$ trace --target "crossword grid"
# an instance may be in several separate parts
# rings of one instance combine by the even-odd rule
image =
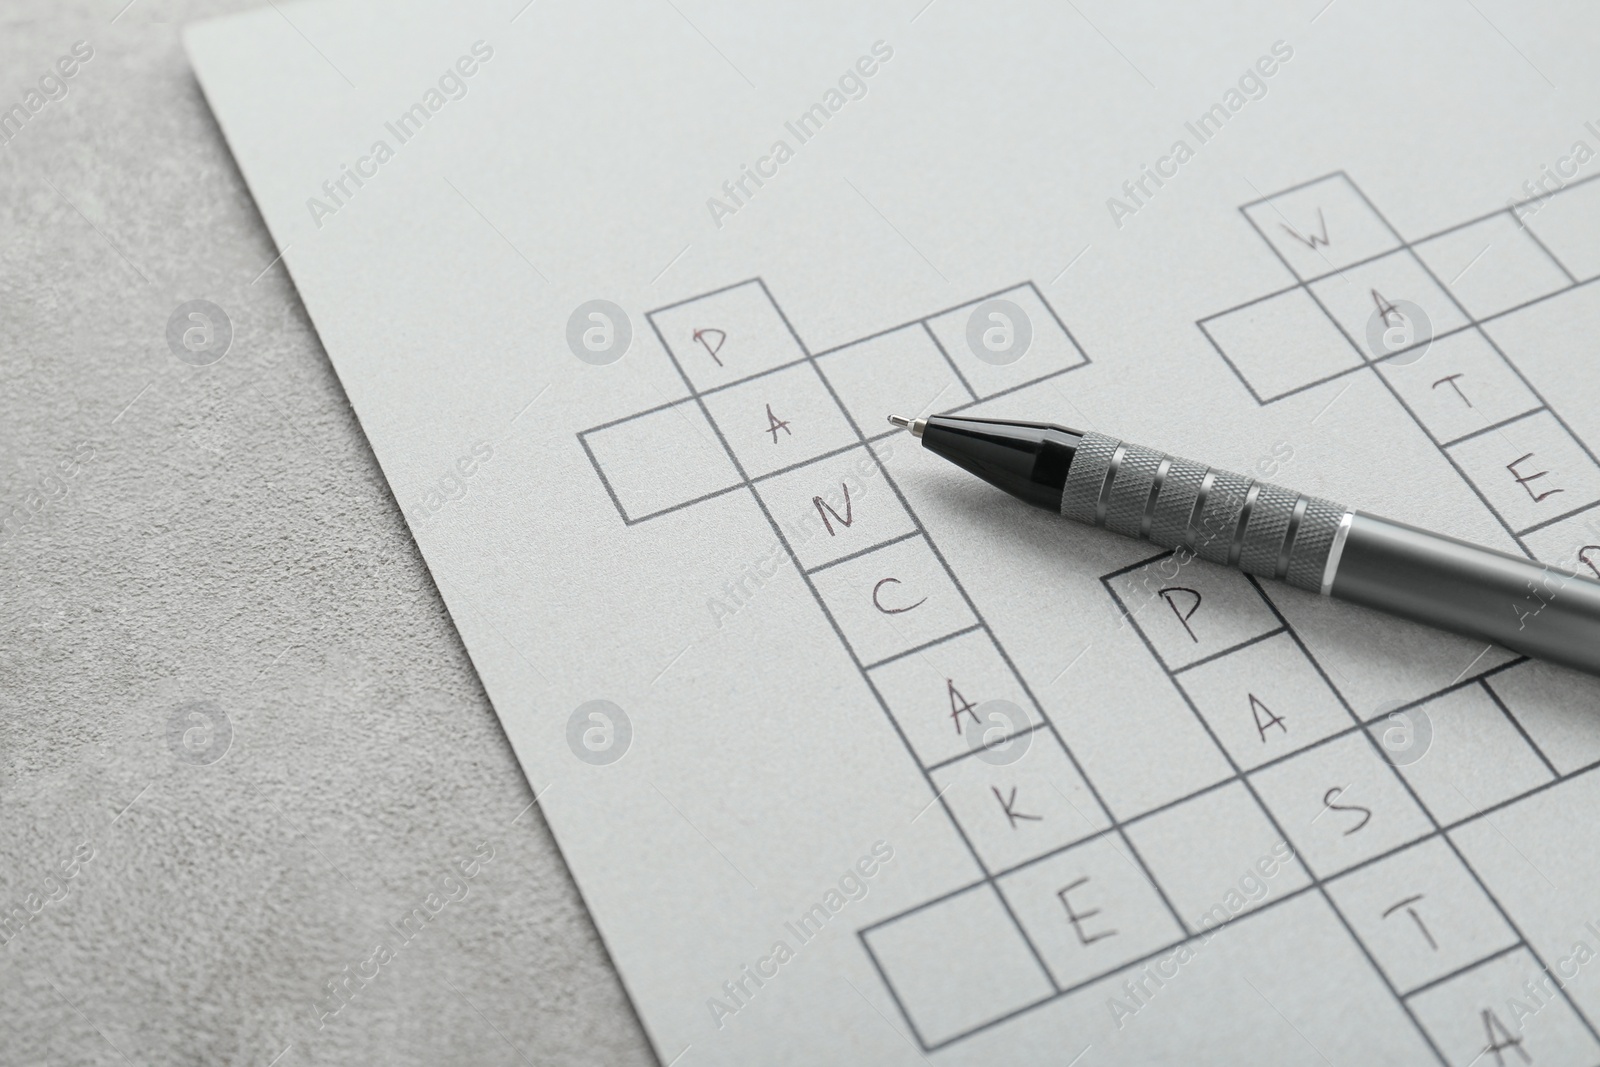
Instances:
[[[1595,472],[1600,472],[1600,462],[1590,447],[1551,406],[1484,327],[1490,323],[1600,280],[1600,271],[1580,280],[1535,232],[1530,220],[1560,198],[1590,197],[1600,189],[1595,176],[1572,183],[1548,197],[1518,202],[1414,241],[1407,241],[1343,171],[1320,177],[1242,206],[1240,212],[1296,280],[1295,284],[1202,319],[1197,325],[1258,404],[1267,405],[1355,373],[1371,371],[1413,420],[1526,555],[1539,558],[1525,538],[1569,521],[1600,505],[1600,482],[1590,481],[1590,499],[1524,523],[1507,514],[1503,498],[1499,504],[1484,490],[1490,471],[1468,470],[1454,449],[1547,414]],[[1408,367],[1435,345],[1466,333],[1481,339],[1531,402],[1508,416],[1443,438],[1436,418],[1419,413],[1415,397],[1408,399],[1384,371],[1386,365]],[[1229,349],[1218,325],[1269,303],[1302,295],[1308,299],[1358,361],[1265,396]],[[1418,270],[1463,322],[1446,330],[1430,331],[1409,344],[1372,350],[1355,337],[1351,317],[1334,313],[1317,285],[1398,257]],[[1486,232],[1486,253],[1493,244],[1492,223],[1503,220],[1560,274],[1561,282],[1522,300],[1476,314],[1452,287],[1476,265],[1470,261],[1457,277],[1443,283],[1421,249],[1477,228]],[[1280,202],[1337,192],[1348,191],[1360,205],[1348,215],[1364,210],[1389,238],[1376,253],[1340,262],[1326,253],[1339,239],[1308,249],[1325,269],[1309,274],[1306,253],[1290,258],[1309,242],[1295,227],[1309,229],[1301,212],[1292,223],[1278,206]],[[1262,336],[1261,345],[1302,342],[1303,338]],[[1404,290],[1384,295],[1405,300]]]
[[[1351,180],[1341,172],[1299,185],[1243,206],[1240,211],[1296,280],[1298,284],[1202,320],[1197,324],[1258,403],[1266,404],[1326,383],[1344,375],[1366,370],[1376,374],[1399,406],[1410,416],[1525,553],[1535,556],[1525,539],[1536,532],[1554,527],[1596,507],[1600,496],[1530,522],[1514,520],[1493,502],[1483,483],[1494,473],[1492,468],[1465,466],[1451,449],[1547,413],[1591,464],[1595,463],[1594,454],[1536,389],[1483,326],[1487,323],[1599,280],[1600,274],[1580,280],[1526,222],[1522,214],[1531,204],[1540,211],[1553,197],[1519,203],[1452,227],[1415,242],[1407,242]],[[1496,419],[1468,432],[1446,437],[1435,424],[1436,416],[1423,416],[1382,369],[1388,361],[1405,368],[1415,364],[1432,345],[1468,331],[1482,340],[1527,393],[1533,404],[1505,418]],[[1230,331],[1216,325],[1250,308],[1291,295],[1302,294],[1310,299],[1360,359],[1360,364],[1298,384],[1265,399],[1245,369],[1229,353],[1224,340]],[[1466,321],[1448,331],[1427,331],[1403,345],[1372,345],[1373,330],[1369,324],[1368,339],[1373,351],[1363,348],[1352,335],[1351,322],[1343,321],[1314,286],[1336,275],[1348,283],[1348,272],[1398,256],[1405,257],[1406,264],[1421,268],[1422,273]],[[1445,285],[1420,250],[1431,242],[1503,219],[1510,221],[1521,235],[1556,267],[1565,283],[1551,287],[1547,291],[1487,314],[1474,315],[1452,289],[1493,245],[1493,240]],[[1432,825],[1431,835],[1441,838],[1516,938],[1514,942],[1403,994],[1384,975],[1384,981],[1443,1063],[1451,1061],[1411,1008],[1411,999],[1454,982],[1469,981],[1472,974],[1514,952],[1525,952],[1539,970],[1549,972],[1548,962],[1529,943],[1505,906],[1489,889],[1448,834],[1466,821],[1442,824],[1399,766],[1391,766],[1390,771]],[[1381,225],[1396,246],[1340,264],[1334,261],[1341,257],[1330,234],[1324,197],[1337,205],[1348,189]],[[1520,658],[1448,688],[1426,695],[1400,710],[1421,707],[1463,687],[1480,687],[1498,712],[1512,725],[1523,742],[1534,752],[1551,778],[1534,788],[1503,799],[1499,806],[1512,804],[1526,796],[1593,769],[1593,764],[1563,776],[1526,730],[1489,680],[1524,663]],[[1361,730],[1377,754],[1386,754],[1371,726],[1390,719],[1387,713],[1363,723],[1268,594],[1253,577],[1243,576],[1271,609],[1279,627],[1270,633],[1285,633],[1292,638],[1300,654],[1313,665],[1323,681],[1336,695],[1353,722],[1350,731]],[[1308,276],[1305,267],[1306,256],[1292,244],[1286,244],[1251,211],[1263,207],[1271,210],[1267,223],[1276,222],[1280,232],[1318,256],[1329,269],[1321,273]],[[1542,496],[1526,484],[1549,475],[1547,471],[1525,480],[1518,465],[1536,455],[1530,451],[1504,468],[1537,506],[1554,495],[1547,492]],[[1382,297],[1374,285],[1371,291],[1374,303],[1373,315],[1382,317],[1382,329],[1392,325],[1385,302],[1412,297],[1411,291],[1390,288]],[[1600,1034],[1562,986],[1559,993],[1591,1039],[1600,1045]],[[1467,407],[1473,406],[1459,383],[1467,375],[1465,371],[1432,383],[1433,389],[1448,383]],[[1176,671],[1168,667],[1141,625],[1137,627],[1146,644],[1181,692],[1184,688]],[[1306,210],[1315,203],[1322,247],[1304,235],[1312,232]],[[1129,609],[1110,584],[1117,575],[1147,567],[1149,560],[1105,579],[1108,589],[1126,613]],[[1358,945],[1362,940],[1331,898],[1327,900]],[[1493,1051],[1494,1032],[1489,1031],[1473,1059]],[[1386,287],[1401,281],[1393,272],[1385,282],[1368,277],[1354,287],[1358,289],[1369,281]],[[1243,646],[1236,646],[1207,658],[1208,662],[1235,655]],[[1377,971],[1384,973],[1365,943],[1362,950]],[[1588,181],[1567,186],[1555,196],[1569,195]],[[1198,718],[1205,718],[1186,691],[1183,695]],[[1276,344],[1294,339],[1268,337],[1266,344]],[[1586,546],[1572,556],[1585,562]],[[1333,742],[1343,734],[1336,734],[1317,744]],[[1472,1045],[1457,1042],[1457,1048],[1471,1051]],[[1295,219],[1285,214],[1285,210],[1295,212]],[[1289,258],[1298,253],[1299,263]],[[1492,378],[1494,365],[1490,363],[1489,374]],[[1332,260],[1323,250],[1333,251]],[[1408,317],[1397,313],[1404,323]],[[1488,1032],[1488,1018],[1483,1017]],[[1473,819],[1488,813],[1480,812]]]
[[[1282,840],[1296,842],[1250,785],[1250,778],[1361,732],[1375,754],[1385,753],[1375,733],[1393,722],[1393,718],[1464,690],[1481,690],[1526,740],[1550,774],[1549,780],[1451,821],[1435,818],[1397,767],[1392,773],[1431,822],[1427,831],[1342,868],[1329,878],[1308,870],[1309,883],[1271,898],[1229,921],[1240,922],[1313,892],[1321,896],[1442,1064],[1452,1062],[1414,1013],[1409,1002],[1519,951],[1527,954],[1541,971],[1549,969],[1497,899],[1489,892],[1448,835],[1552,787],[1600,769],[1600,759],[1563,774],[1557,770],[1519,724],[1489,680],[1527,662],[1520,657],[1363,720],[1345,699],[1256,578],[1199,563],[1198,567],[1218,570],[1225,579],[1245,582],[1276,619],[1273,628],[1173,669],[1165,665],[1142,624],[1113,586],[1116,578],[1142,571],[1172,556],[1167,550],[1103,576],[1101,581],[1207,733],[1222,752],[1227,750],[1181,683],[1182,674],[1234,655],[1278,635],[1288,635],[1339,701],[1350,720],[1349,724],[1302,747],[1253,765],[1247,772],[1229,757],[1231,773],[1227,777],[1116,823],[1122,832],[1237,783],[1245,785]],[[1424,981],[1402,988],[1393,982],[1328,893],[1328,886],[1369,870],[1436,839],[1444,843],[1512,932],[1513,941]],[[1101,970],[1070,986],[1062,987],[937,1042],[923,1041],[914,1019],[900,1006],[925,1051],[937,1051],[1117,975],[1135,970],[1206,937],[1181,920],[1185,933],[1154,949]],[[994,882],[998,878],[1044,862],[1075,847],[1076,843],[1041,854],[1012,868],[1003,869],[862,929],[863,936]],[[1600,1050],[1600,1035],[1563,990],[1562,997]],[[884,976],[892,994],[895,986]]]
[[[1312,893],[1321,899],[1353,941],[1376,976],[1441,1063],[1466,1062],[1486,1049],[1480,1035],[1464,1039],[1442,998],[1502,965],[1545,968],[1546,963],[1466,861],[1450,834],[1556,784],[1600,768],[1600,759],[1561,772],[1525,728],[1495,684],[1525,662],[1518,660],[1495,666],[1363,721],[1274,602],[1253,578],[1217,568],[1198,567],[1248,584],[1248,593],[1271,614],[1270,623],[1243,639],[1206,649],[1205,654],[1175,665],[1165,658],[1147,629],[1152,619],[1119,590],[1117,583],[1169,558],[1165,552],[1102,577],[1103,584],[1156,660],[1213,747],[1226,762],[1227,773],[1208,784],[1119,820],[1055,727],[908,502],[873,446],[895,435],[894,429],[868,436],[860,427],[883,412],[881,398],[863,402],[859,392],[851,395],[850,366],[876,364],[879,344],[916,345],[950,377],[925,407],[952,413],[1063,374],[1089,360],[1031,283],[996,293],[822,352],[810,353],[759,277],[652,311],[646,316],[686,387],[684,397],[581,432],[578,439],[623,521],[629,525],[667,516],[739,490],[748,490],[784,551],[795,566],[925,780],[936,804],[944,812],[981,875],[963,886],[857,931],[864,948],[923,1051],[939,1050],[1115,975],[1134,970],[1208,938],[1204,924],[1189,922],[1153,868],[1165,860],[1153,853],[1149,861],[1131,836],[1169,815],[1235,793],[1246,796],[1279,841],[1295,844],[1294,867],[1304,884],[1290,885],[1224,921],[1243,919]],[[1321,274],[1299,272],[1274,244],[1274,249],[1298,280],[1297,284],[1203,321],[1198,324],[1258,402],[1267,404],[1362,369],[1376,369],[1381,360],[1369,359],[1313,287],[1332,276],[1373,264],[1397,253],[1422,261],[1416,250],[1394,235],[1395,247],[1352,260]],[[1384,748],[1374,733],[1400,715],[1438,701],[1461,699],[1486,700],[1536,760],[1541,780],[1517,791],[1453,817],[1435,815],[1402,769],[1383,760]],[[1446,861],[1465,874],[1506,932],[1503,941],[1475,949],[1471,956],[1424,973],[1394,955],[1394,947],[1359,926],[1364,919],[1338,898],[1372,871],[1393,864],[1404,865],[1434,846],[1447,851]],[[1276,813],[1260,785],[1287,770],[1299,775],[1299,763],[1352,745],[1378,761],[1424,822],[1397,840],[1359,857],[1340,859],[1330,867],[1308,859],[1303,839],[1310,831],[1284,832],[1289,819]],[[1266,758],[1241,762],[1187,686],[1206,675],[1206,666],[1290,645],[1337,703],[1342,722],[1307,741]],[[1076,828],[1042,847],[1008,857],[964,800],[956,773],[973,766],[973,756],[1000,749],[1020,737],[1029,742],[1042,737],[1041,745],[1023,746],[1025,753],[1057,753],[1051,786],[1072,810],[1066,821]],[[1229,351],[1225,318],[1288,294],[1307,296],[1361,358],[1357,364],[1264,396]],[[922,693],[915,708],[892,674],[901,665],[959,648],[981,652],[998,664],[985,689],[1017,694],[1028,718],[1000,740],[936,750],[916,721],[928,716],[928,694]],[[947,320],[996,296],[1035,299],[1042,312],[1035,316],[1060,329],[1072,355],[1065,366],[997,388],[972,384],[982,369],[961,360],[965,355],[951,337]],[[783,507],[810,494],[830,539],[846,531],[829,524],[821,491],[838,477],[838,464],[853,456],[865,458],[873,476],[882,478],[894,498],[888,505],[903,512],[907,528],[870,537],[820,558],[795,525],[783,521]],[[888,619],[896,633],[890,646],[877,646],[851,615],[850,598],[862,599],[872,578],[889,570],[898,575],[911,557],[893,555],[907,550],[927,556],[922,578],[931,586],[948,583],[954,613],[930,634]],[[628,434],[657,434],[662,424],[659,419],[685,437],[685,451],[712,439],[729,472],[718,484],[677,486],[669,499],[640,488],[644,480],[607,472],[608,458],[627,454]],[[1021,977],[1017,984],[952,1022],[942,1019],[949,1006],[930,1003],[917,975],[926,962],[916,954],[931,943],[947,954],[946,966],[961,966],[962,954],[978,943]],[[793,436],[785,411],[775,412],[771,396],[808,388],[821,387],[819,404],[809,414],[820,420],[842,417],[843,436],[805,446],[798,459],[770,464],[751,448],[747,415],[762,410],[755,402],[765,396],[765,429],[773,447]],[[1131,882],[1116,893],[1116,873],[1100,857],[1114,854],[1145,888],[1145,930],[1122,928],[1089,936],[1087,926],[1102,910],[1072,900],[1068,894],[1092,883],[1087,874],[1070,879],[1072,872],[1093,870],[1096,880],[1110,881],[1118,904],[1139,894]],[[1571,438],[1571,431],[1528,385],[1536,405],[1471,433],[1440,438],[1381,373],[1389,390],[1487,505],[1490,500],[1448,449],[1540,413],[1549,414]],[[1128,948],[1086,968],[1066,960],[1061,944],[1061,929],[1070,926],[1084,950],[1116,933],[1132,933]],[[1552,292],[1473,319],[1457,301],[1466,323],[1434,332],[1417,346],[1473,331],[1493,346],[1481,325],[1556,294]],[[720,359],[735,331],[700,327],[732,321],[761,342],[739,356],[761,349],[741,368],[739,358]],[[1595,499],[1530,527],[1515,527],[1490,507],[1520,546],[1523,537],[1585,512],[1600,501],[1599,482]],[[1014,831],[1039,816],[1022,812],[1014,785],[1009,800],[995,787],[992,795]],[[1600,1034],[1563,992],[1565,1010],[1593,1048],[1600,1051]],[[845,527],[853,526],[852,500],[847,488],[841,505],[836,495],[827,502],[828,513]],[[1052,893],[1048,917],[1038,908],[1039,885],[1064,886]],[[960,733],[961,712],[954,680],[950,681],[951,715]],[[871,603],[885,614],[901,614],[878,600],[882,579],[872,587]],[[897,950],[896,937],[904,933],[917,948],[911,955]],[[901,385],[911,377],[898,362],[887,378]],[[1079,787],[1081,806],[1055,785],[1056,781]],[[951,387],[967,398],[955,405],[938,404]],[[1581,285],[1563,265],[1564,292]],[[1479,219],[1414,243],[1418,245],[1483,221]],[[786,482],[804,480],[805,491],[796,499]],[[1267,198],[1242,210],[1261,233],[1249,210],[1274,200]],[[735,304],[757,299],[760,314]],[[1312,182],[1277,195],[1281,197],[1314,187]],[[1424,936],[1434,941],[1415,912],[1411,912]],[[1319,181],[1337,180],[1355,189],[1341,173]],[[1558,264],[1555,254],[1540,241],[1542,253]],[[662,453],[673,452],[669,442],[653,444]],[[620,435],[623,445],[608,445],[610,435]],[[1388,356],[1402,356],[1414,348],[1401,348]],[[1201,585],[1187,569],[1184,580]],[[760,321],[770,308],[771,322]],[[719,335],[714,344],[703,334]]]
[[[1534,794],[1600,768],[1598,760],[1561,772],[1529,733],[1494,683],[1526,662],[1520,658],[1488,669],[1363,720],[1270,597],[1254,577],[1199,565],[1199,569],[1217,571],[1208,580],[1247,583],[1251,595],[1271,612],[1271,623],[1252,635],[1175,666],[1165,659],[1147,630],[1152,620],[1138,617],[1142,604],[1130,605],[1116,587],[1119,579],[1144,573],[1173,554],[1164,552],[1104,576],[1101,580],[1211,741],[1227,760],[1230,774],[1202,788],[1116,823],[1114,828],[1126,842],[1128,831],[1235,785],[1242,786],[1279,838],[1296,845],[1297,862],[1304,868],[1309,883],[1272,897],[1229,922],[1269,911],[1282,904],[1314,892],[1322,899],[1440,1063],[1472,1063],[1487,1054],[1498,1037],[1509,1038],[1521,1030],[1494,1031],[1483,1009],[1504,1004],[1481,994],[1485,974],[1500,981],[1495,969],[1520,965],[1519,975],[1533,968],[1549,973],[1548,961],[1530,944],[1501,901],[1494,897],[1450,835]],[[1559,268],[1565,282],[1561,287],[1474,318],[1440,281],[1421,256],[1383,221],[1395,244],[1370,255],[1358,256],[1340,266],[1330,262],[1325,273],[1301,273],[1251,216],[1250,208],[1270,204],[1276,198],[1268,197],[1241,210],[1298,280],[1295,285],[1199,322],[1200,328],[1259,403],[1269,403],[1327,383],[1345,375],[1368,369],[1378,373],[1376,363],[1424,350],[1422,346],[1470,331],[1484,340],[1492,351],[1520,380],[1535,403],[1516,414],[1463,434],[1441,438],[1382,374],[1378,374],[1402,408],[1412,417],[1522,548],[1528,550],[1524,537],[1557,525],[1594,507],[1596,500],[1564,510],[1554,516],[1517,527],[1491,505],[1488,497],[1448,449],[1546,412],[1593,462],[1593,455],[1526,380],[1484,330],[1482,325],[1593,281],[1594,277],[1579,281],[1547,245],[1523,225],[1516,208],[1508,207],[1414,243],[1418,246],[1497,217],[1509,216],[1545,256]],[[1403,840],[1323,874],[1308,860],[1305,840],[1312,831],[1297,826],[1294,833],[1285,833],[1286,820],[1277,816],[1253,780],[1270,777],[1277,768],[1295,772],[1306,760],[1331,751],[1348,740],[1359,744],[1369,757],[1380,759],[1390,780],[1399,786],[1408,802],[1426,821],[1421,831],[1403,834]],[[1414,711],[1439,702],[1475,698],[1486,704],[1530,751],[1545,779],[1486,805],[1473,805],[1462,795],[1471,812],[1455,818],[1438,817],[1401,767],[1388,757],[1377,733]],[[1345,723],[1304,744],[1245,767],[1235,757],[1184,682],[1203,674],[1207,666],[1251,654],[1278,639],[1292,643],[1292,654],[1314,671],[1318,682],[1334,697]],[[1369,945],[1351,917],[1350,908],[1335,900],[1335,895],[1350,897],[1340,887],[1380,873],[1404,885],[1407,861],[1436,844],[1449,851],[1434,877],[1466,877],[1471,889],[1506,929],[1502,943],[1483,946],[1453,965],[1403,981],[1394,976],[1407,970],[1404,959],[1383,935],[1366,931],[1373,944]],[[1351,332],[1327,306],[1312,287],[1326,279],[1382,261],[1399,253],[1419,265],[1429,279],[1446,293],[1466,322],[1418,339],[1414,344],[1391,349],[1375,360],[1354,343]],[[1307,296],[1360,360],[1353,365],[1265,396],[1231,357],[1218,335],[1228,331],[1207,329],[1209,324],[1286,294]],[[1072,984],[1053,983],[1051,991],[1016,1004],[986,1020],[930,1042],[874,954],[875,963],[925,1052],[943,1048],[1120,973],[1130,972],[1197,942],[1199,936],[1173,911],[1183,933],[1145,953],[1101,969]],[[985,880],[962,887],[861,930],[862,940],[872,955],[870,936],[982,888],[1025,868],[1043,864],[1077,847],[1075,842],[1035,856],[1016,866],[994,870]],[[1600,1035],[1563,988],[1560,998],[1578,1032],[1567,1026],[1566,1045],[1588,1044],[1590,1056],[1600,1052]],[[1361,196],[1341,173],[1285,191],[1281,196],[1314,189],[1320,182],[1341,181]],[[1403,288],[1388,294],[1402,300],[1411,294]],[[1410,900],[1403,900],[1381,914],[1385,918]],[[1419,929],[1431,944],[1433,938],[1417,919]],[[1178,589],[1169,582],[1156,595]],[[1474,1005],[1463,1018],[1462,1004]],[[1153,624],[1172,623],[1158,615]],[[1169,601],[1167,605],[1176,617],[1179,609]],[[1089,952],[1092,941],[1083,940],[1083,949]],[[1146,877],[1151,873],[1141,859]],[[1364,739],[1351,738],[1359,731]],[[1063,898],[1069,914],[1072,906]],[[1182,625],[1189,630],[1187,616]],[[1495,1025],[1506,1022],[1496,1017]]]
[[[916,760],[933,798],[929,804],[940,804],[982,875],[978,885],[986,885],[1045,979],[1056,989],[1060,989],[1029,933],[995,883],[996,871],[970,835],[948,797],[950,786],[941,787],[934,776],[972,758],[997,750],[1014,740],[1047,733],[1055,742],[1098,814],[1087,819],[1118,833],[1107,807],[977,607],[922,524],[872,445],[897,433],[892,430],[869,437],[841,397],[822,361],[909,331],[917,338],[925,337],[969,400],[940,410],[948,414],[1048,380],[1088,363],[1088,358],[1031,282],[959,305],[824,352],[813,353],[808,350],[759,277],[647,313],[647,318],[687,389],[687,397],[582,431],[578,438],[624,522],[630,525],[666,516],[741,489],[747,489],[863,677],[909,754]],[[1022,694],[1031,719],[1027,724],[1009,724],[1006,736],[977,745],[963,745],[964,751],[938,759],[928,759],[908,735],[906,717],[923,709],[898,706],[881,672],[905,660],[981,634],[981,648],[999,658],[1010,690]],[[819,587],[818,575],[884,554],[897,547],[912,544],[927,551],[973,622],[958,626],[943,626],[938,634],[926,640],[904,639],[893,652],[868,658],[861,646],[868,643],[841,618],[839,589],[826,593]],[[914,529],[809,565],[793,538],[792,528],[780,522],[766,488],[785,477],[810,470],[862,449]],[[731,464],[736,478],[727,484],[688,494],[685,499],[633,515],[597,453],[596,438],[665,413],[680,414],[689,403],[699,412]],[[824,387],[828,399],[848,425],[851,441],[807,453],[800,459],[757,474],[748,467],[749,453],[732,443],[732,432],[713,410],[718,398],[797,369],[810,373]],[[983,369],[969,363],[965,369],[934,329],[940,320],[998,297],[1023,299],[1029,295],[1044,310],[1034,328],[1055,326],[1070,349],[1068,366],[980,392],[972,383]],[[703,385],[688,368],[688,359],[697,358],[703,369],[707,355],[723,370],[722,352],[731,332],[705,328],[714,323],[753,318],[749,309],[733,306],[718,308],[716,302],[730,293],[750,294],[754,286],[762,302],[774,312],[785,334],[801,355],[794,359],[765,357],[766,365],[751,373],[725,375],[729,380]],[[662,322],[676,311],[698,305],[706,308],[687,334]],[[781,441],[771,399],[763,401],[774,446]],[[832,510],[835,519],[851,525],[850,497],[844,497],[845,520]],[[873,961],[894,997],[894,987],[874,954]],[[882,613],[887,610],[877,599],[882,579],[873,588],[872,601]],[[709,333],[719,335],[716,350],[702,337]],[[1097,830],[1073,839],[1067,847],[1099,834]],[[821,491],[825,484],[819,476],[807,491]],[[1175,922],[1182,924],[1170,902],[1166,904]],[[867,417],[887,410],[877,403]],[[1132,843],[1123,839],[1124,847],[1136,857]],[[818,515],[823,514],[820,496],[816,504]],[[765,336],[761,340],[769,346],[774,339]],[[828,526],[830,536],[838,532]]]
[[[1327,890],[1328,880],[1311,871],[1312,884],[1291,896],[1318,890],[1441,1063],[1452,1062],[1411,1008],[1411,1000],[1469,975],[1474,970],[1522,950],[1541,971],[1549,971],[1546,962],[1526,939],[1502,903],[1494,896],[1450,837],[1450,832],[1573,777],[1594,771],[1600,764],[1595,762],[1566,775],[1560,774],[1520,725],[1488,680],[1525,662],[1522,657],[1362,721],[1255,576],[1239,574],[1236,580],[1246,581],[1271,611],[1278,625],[1265,633],[1175,669],[1166,664],[1147,633],[1112,584],[1115,578],[1145,569],[1173,555],[1165,552],[1102,577],[1108,592],[1134,624],[1143,641],[1219,748],[1226,750],[1179,677],[1190,669],[1219,661],[1273,636],[1287,634],[1330,691],[1334,692],[1352,724],[1306,746],[1260,764],[1247,773],[1229,756],[1234,776],[1209,788],[1219,788],[1236,779],[1242,782],[1284,840],[1295,842],[1297,835],[1285,834],[1279,821],[1250,783],[1251,776],[1361,732],[1375,754],[1389,760],[1377,733],[1401,714],[1463,689],[1480,688],[1534,751],[1551,775],[1551,779],[1461,820],[1440,822],[1397,765],[1389,769],[1430,823],[1431,830],[1337,873],[1340,878],[1367,869],[1430,840],[1441,839],[1512,932],[1515,941],[1407,990],[1398,989]],[[1595,1051],[1600,1054],[1600,1034],[1563,988],[1560,995],[1595,1042]]]

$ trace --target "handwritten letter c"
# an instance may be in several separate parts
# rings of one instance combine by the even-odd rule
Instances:
[[[886,607],[879,598],[880,591],[886,585],[892,584],[896,585],[901,584],[898,578],[889,577],[881,580],[874,585],[872,597],[874,604],[880,611],[886,614],[896,614],[910,611],[924,603],[927,598],[925,597],[905,607],[897,608]]]

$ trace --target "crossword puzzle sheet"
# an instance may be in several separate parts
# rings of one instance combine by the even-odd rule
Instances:
[[[885,417],[957,413],[1052,422],[1120,437],[1600,578],[1600,120],[1595,15],[1428,3],[1160,8],[971,9],[937,2],[884,10],[621,3],[579,8],[477,0],[383,16],[367,4],[292,3],[191,28],[187,45],[210,104],[321,336],[662,1063],[1600,1064],[1600,680],[1030,510],[932,455]],[[1553,593],[1533,587],[1506,611],[1536,615]]]

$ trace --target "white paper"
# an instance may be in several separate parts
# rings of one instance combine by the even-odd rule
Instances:
[[[1580,570],[1600,563],[1600,373],[1600,181],[1594,12],[1477,5],[991,6],[514,3],[286,5],[194,27],[187,40],[201,81],[663,1063],[1580,1063],[1600,1056],[1600,900],[1595,896],[1600,685],[1588,678],[1217,568],[1158,560],[1152,547],[1025,508],[925,452],[883,416],[961,410],[1093,429]],[[1019,739],[990,751],[971,743],[1007,727]]]

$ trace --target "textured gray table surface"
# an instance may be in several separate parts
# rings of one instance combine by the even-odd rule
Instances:
[[[179,29],[186,20],[259,3],[7,1],[0,9],[0,107],[39,105],[0,139],[0,411],[0,1064],[650,1063],[654,1059],[371,452],[257,214],[181,51]],[[229,354],[207,367],[190,366],[170,352],[165,331],[175,307],[194,298],[215,302],[234,324]],[[69,81],[49,78],[79,40],[94,52]]]

